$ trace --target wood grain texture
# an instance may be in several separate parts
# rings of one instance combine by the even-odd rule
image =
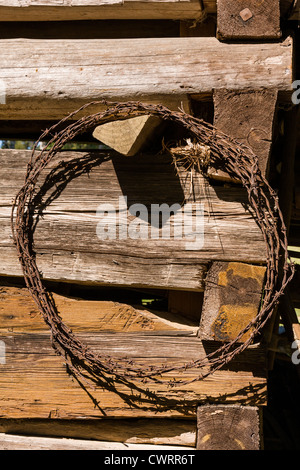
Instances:
[[[206,279],[206,286],[205,290],[199,331],[198,335],[202,340],[207,339],[219,341],[229,341],[235,339],[241,330],[254,320],[259,310],[265,278],[266,268],[262,266],[257,266],[241,263],[226,263],[214,262],[209,270]],[[249,337],[251,330],[240,338],[240,342],[246,341]]]
[[[0,434],[0,450],[34,450],[38,451],[43,450],[55,451],[70,450],[74,451],[78,450],[99,451],[97,450],[138,451],[142,451],[146,450],[155,452],[159,451],[190,450],[194,447],[184,447],[173,445],[166,445],[136,444],[117,442],[102,442],[94,440],[85,440],[65,438],[52,438],[36,436],[20,436]]]
[[[34,235],[37,264],[45,279],[95,283],[106,285],[111,285],[203,291],[207,263],[213,260],[245,261],[260,264],[265,262],[265,244],[259,228],[247,204],[246,192],[238,187],[210,186],[199,177],[193,177],[194,193],[191,193],[190,175],[183,171],[178,177],[167,155],[146,154],[128,158],[112,153],[112,159],[107,161],[105,152],[82,153],[78,152],[63,152],[43,174],[39,185],[40,208],[44,206],[43,217],[39,218]],[[1,275],[20,276],[22,272],[12,239],[10,223],[11,202],[22,185],[29,151],[9,151],[1,150],[0,155],[1,171],[0,176],[1,224],[0,231]],[[160,228],[150,212],[155,204],[173,206],[174,212],[167,216]],[[118,214],[124,214],[121,218],[101,214],[99,206],[105,209],[108,202]],[[105,240],[103,234],[99,232],[99,225],[113,231],[116,223],[118,231]],[[135,204],[143,204],[148,213],[137,214]],[[184,200],[191,201],[195,196],[196,205],[192,216],[190,204],[183,204]],[[183,228],[182,209],[188,214],[187,228]],[[174,237],[174,226],[182,228],[181,237]],[[139,231],[141,225],[145,230],[143,238]],[[196,213],[202,203],[204,210]],[[120,198],[127,196],[126,205]],[[195,235],[197,226],[199,236]],[[204,240],[201,234],[204,228]],[[192,232],[191,225],[196,225]],[[170,237],[166,230],[170,230]]]
[[[198,434],[197,439],[197,450],[261,450],[262,446],[261,431],[262,424],[261,412],[259,408],[246,406],[232,405],[227,406],[217,405],[198,406],[197,421]]]
[[[94,300],[86,300],[82,298],[70,297],[53,293],[54,300],[58,310],[64,322],[68,324],[71,329],[82,333],[95,331],[132,333],[148,331],[153,332],[182,332],[187,335],[195,335],[198,328],[197,322],[192,322],[180,312],[157,312],[145,307],[132,305],[122,302]],[[37,307],[27,289],[13,286],[0,286],[0,292],[1,332],[14,332],[18,333],[45,332],[45,325]]]
[[[61,358],[57,357],[51,349],[49,334],[16,334],[0,337],[6,346],[6,364],[1,364],[1,418],[58,418],[63,419],[108,417],[146,417],[154,416],[161,417],[174,416],[191,417],[195,416],[195,406],[199,401],[208,400],[217,402],[266,404],[266,382],[264,354],[261,350],[251,350],[231,366],[231,370],[219,371],[203,381],[195,382],[187,386],[179,386],[171,388],[167,385],[150,383],[139,385],[132,382],[131,386],[103,382],[96,390],[85,384],[80,385],[69,376]],[[197,358],[203,357],[207,350],[197,338],[193,337],[133,334],[93,334],[78,335],[82,341],[95,351],[101,353],[106,352],[114,358],[127,357],[150,364],[183,364]],[[192,369],[183,373],[166,373],[165,380],[196,378],[200,372]]]
[[[266,399],[266,364],[264,350],[256,345],[237,357],[230,365],[202,381],[174,387],[150,382],[140,384],[132,382],[128,385],[116,382],[110,383],[102,379],[101,384],[94,389],[86,383],[80,384],[67,373],[63,358],[57,356],[51,346],[48,328],[36,311],[33,301],[29,299],[27,290],[3,286],[0,293],[0,340],[5,346],[5,360],[0,365],[1,408],[0,417],[5,419],[46,418],[68,419],[110,417],[195,417],[195,407],[199,400],[212,400],[218,403],[233,403],[237,401],[244,403],[264,404]],[[85,301],[56,298],[64,320],[70,324],[74,332],[89,347],[98,353],[110,355],[115,358],[128,357],[135,361],[150,364],[181,364],[204,356],[216,347],[212,344],[203,344],[196,335],[195,329],[174,316],[167,320],[158,312],[144,312],[128,307],[126,312],[124,305],[113,305],[109,314],[106,305],[99,302],[88,307]],[[198,377],[199,369],[168,372],[164,380]]]
[[[54,1],[48,0],[24,0],[21,2],[17,0],[2,0],[0,4],[0,12],[2,21],[55,21],[109,19],[154,19],[193,20],[201,18],[202,12],[199,0],[146,0],[142,1],[132,0],[103,0],[98,2],[78,0],[79,1],[69,0]],[[203,5],[207,14],[217,14],[217,0],[203,0]],[[280,0],[281,14],[285,17],[291,6],[292,0]],[[299,5],[297,4],[288,19],[293,20],[299,20]]]
[[[104,99],[115,101],[137,100],[164,104],[177,110],[181,103],[186,103],[187,95],[198,96],[202,94],[211,94],[213,90],[222,88],[256,90],[264,88],[276,88],[281,92],[290,94],[293,90],[293,43],[290,37],[281,42],[272,43],[234,44],[221,43],[215,37],[181,37],[179,38],[135,38],[126,40],[116,39],[104,40],[100,39],[56,40],[7,39],[0,41],[0,46],[3,51],[0,75],[1,84],[5,87],[5,103],[0,106],[0,119],[58,119],[77,109],[81,105],[90,101]],[[88,112],[99,110],[102,106],[93,106]]]
[[[86,419],[82,420],[38,419],[0,419],[0,433],[31,436],[60,437],[79,439],[92,440],[111,442],[120,442],[124,444],[176,445],[183,446],[195,447],[196,443],[196,419],[178,419],[174,418],[170,419],[153,417],[154,418],[126,419]]]
[[[253,91],[223,90],[216,90],[213,95],[214,107],[214,125],[223,132],[233,138],[245,145],[251,148],[259,160],[259,167],[264,176],[268,177],[269,171],[271,149],[272,149],[274,123],[276,118],[276,114],[278,101],[278,93],[276,89]],[[220,172],[220,179],[223,172]]]
[[[280,22],[280,0],[265,0],[258,2],[255,0],[244,0],[240,1],[230,0],[217,0],[217,37],[222,40],[243,39],[243,40],[250,39],[260,40],[263,39],[277,39],[281,37]]]
[[[21,2],[14,0],[7,1],[0,3],[0,13],[3,21],[59,21],[64,20],[129,19],[195,19],[199,17],[202,11],[198,0],[146,0],[142,1],[122,0],[102,0],[98,2],[90,0],[86,1],[82,0],[45,1],[39,0]],[[204,0],[204,5],[208,13],[216,12],[216,0]]]

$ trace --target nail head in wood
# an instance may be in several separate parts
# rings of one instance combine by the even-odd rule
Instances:
[[[251,18],[253,17],[253,15],[250,9],[248,8],[243,9],[240,13],[240,17],[241,15],[242,20],[246,22],[247,21]]]

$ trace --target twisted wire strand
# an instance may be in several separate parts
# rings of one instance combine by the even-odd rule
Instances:
[[[86,104],[43,132],[35,144],[28,163],[24,184],[16,196],[12,207],[11,224],[14,241],[22,268],[26,285],[51,332],[52,347],[65,359],[71,373],[95,383],[99,376],[111,377],[125,382],[134,379],[144,382],[150,381],[159,382],[173,386],[185,384],[204,379],[227,364],[238,354],[247,349],[271,317],[294,273],[294,267],[289,258],[287,235],[283,216],[279,206],[277,195],[259,169],[257,158],[249,148],[230,138],[208,123],[189,115],[182,111],[172,111],[162,105],[144,104],[139,102],[111,103],[100,101]],[[154,115],[182,126],[193,138],[196,142],[210,147],[210,163],[215,167],[225,170],[232,176],[240,180],[247,192],[248,200],[264,238],[267,258],[265,283],[261,306],[256,316],[232,341],[223,344],[205,357],[183,364],[145,365],[124,357],[116,359],[106,354],[96,354],[75,335],[58,314],[52,294],[44,287],[32,245],[32,215],[36,184],[41,172],[64,146],[78,135],[106,122],[134,117],[146,114]],[[190,369],[199,369],[199,375],[195,378],[166,382],[162,375],[173,371],[184,371]],[[107,106],[106,110],[90,115],[86,115],[59,130],[63,124],[91,106],[104,104]],[[38,143],[48,138],[48,143],[42,150],[38,150]],[[241,337],[250,332],[247,341],[240,342]]]

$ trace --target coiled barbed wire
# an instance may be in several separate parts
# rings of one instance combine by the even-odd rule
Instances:
[[[271,317],[294,273],[294,266],[289,260],[286,228],[276,194],[260,171],[257,158],[250,149],[224,134],[212,125],[181,111],[172,111],[162,105],[146,104],[138,102],[112,103],[97,101],[85,105],[72,113],[50,128],[44,131],[34,146],[28,164],[24,184],[16,196],[12,206],[11,222],[13,237],[23,272],[26,285],[51,331],[52,346],[63,358],[72,374],[97,383],[99,377],[107,377],[125,382],[135,380],[143,382],[152,381],[176,386],[202,380],[227,364],[238,354],[247,348]],[[145,114],[156,116],[183,127],[195,142],[210,147],[210,164],[215,168],[221,169],[242,183],[247,192],[249,203],[262,233],[266,247],[266,276],[261,305],[256,317],[231,341],[223,344],[205,357],[183,364],[144,365],[126,357],[117,359],[105,354],[95,354],[90,347],[84,344],[63,321],[57,311],[52,294],[44,287],[32,243],[33,236],[32,215],[37,181],[42,171],[62,148],[65,144],[81,134],[107,122],[134,117]],[[199,369],[198,377],[170,381],[162,375],[174,371],[184,371],[190,369]],[[106,105],[108,109],[90,115],[86,115],[59,130],[66,122],[93,105],[98,106]],[[38,149],[39,142],[49,139],[47,144],[42,150]],[[250,332],[247,341],[240,342],[241,337]]]

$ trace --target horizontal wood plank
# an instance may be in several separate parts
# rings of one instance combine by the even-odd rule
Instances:
[[[266,357],[262,346],[256,345],[236,357],[227,367],[200,381],[174,387],[149,381],[145,385],[131,380],[131,386],[116,382],[112,385],[104,381],[95,389],[86,383],[80,385],[67,372],[63,358],[57,356],[51,346],[50,333],[25,289],[4,286],[0,293],[1,344],[5,346],[0,366],[1,408],[0,415],[1,419],[50,418],[71,419],[105,417],[171,417],[195,417],[195,406],[199,401],[209,399],[218,402],[266,403]],[[87,301],[56,297],[57,306],[64,320],[85,344],[98,354],[107,354],[116,359],[126,356],[139,364],[172,364],[177,366],[204,356],[215,349],[215,345],[202,343],[193,328],[178,321],[178,317],[170,315],[168,319],[158,312],[141,311],[125,305],[108,305],[99,301],[87,308]],[[164,374],[165,379],[187,380],[198,377],[200,370],[191,368],[185,371],[174,371]]]
[[[141,451],[146,450],[156,452],[157,450],[166,451],[192,449],[194,447],[186,447],[170,445],[133,444],[129,443],[115,442],[110,443],[104,441],[72,439],[68,438],[54,438],[35,436],[25,436],[0,434],[0,450],[59,450],[87,450],[91,451],[100,450],[135,451]],[[127,463],[130,460],[126,460]]]
[[[0,14],[3,21],[39,21],[84,20],[107,19],[192,19],[200,17],[202,10],[199,0],[147,0],[141,1],[133,0],[102,0],[98,2],[90,0],[86,1],[82,0],[45,1],[37,0],[28,0],[21,2],[14,0],[11,0],[0,3]],[[216,0],[204,0],[204,5],[208,13],[216,12]]]
[[[6,346],[6,363],[1,365],[1,418],[57,418],[64,419],[110,417],[175,416],[194,417],[195,406],[199,401],[208,400],[219,403],[251,403],[265,405],[267,384],[264,353],[260,348],[247,351],[247,355],[231,364],[230,369],[217,372],[203,380],[197,381],[185,386],[181,385],[170,388],[166,382],[170,380],[190,380],[198,377],[200,371],[194,368],[184,372],[170,372],[164,375],[166,385],[148,381],[145,385],[132,382],[130,387],[123,384],[101,382],[96,389],[85,383],[79,385],[67,372],[63,359],[57,356],[51,347],[49,334],[15,334],[0,337]],[[198,338],[190,337],[167,336],[151,334],[93,334],[77,336],[97,353],[107,353],[115,359],[119,357],[129,357],[135,361],[150,365],[171,364],[182,365],[197,358],[203,358],[206,353],[213,350],[205,348]]]
[[[216,14],[217,10],[217,0],[203,0],[200,4],[199,0],[146,0],[142,1],[134,0],[102,0],[98,2],[90,0],[86,1],[82,0],[24,0],[21,2],[17,0],[4,0],[0,2],[0,13],[2,21],[52,21],[75,20],[116,19],[171,19],[188,20],[201,18],[202,12],[201,3],[202,3],[206,14]],[[293,0],[281,0],[280,2],[282,15],[285,16],[291,7]],[[299,6],[297,5],[288,19],[295,20],[299,19]]]
[[[21,435],[45,437],[62,437],[74,439],[78,439],[104,441],[108,443],[114,443],[119,442],[124,444],[179,446],[195,447],[196,443],[196,419],[178,419],[174,418],[170,419],[153,417],[154,418],[126,419],[86,419],[82,420],[38,419],[0,419],[0,432],[13,435]]]
[[[105,301],[99,300],[87,300],[83,298],[64,295],[53,293],[56,306],[64,322],[68,324],[71,329],[83,333],[90,333],[94,331],[128,333],[149,331],[180,335],[195,335],[197,331],[200,317],[200,310],[197,320],[191,321],[179,312],[157,311],[138,305],[110,300]],[[48,331],[36,305],[27,289],[10,285],[1,285],[0,290],[0,307],[1,323],[0,330],[1,334],[13,333],[40,333]]]
[[[89,101],[105,99],[115,101],[135,100],[165,104],[173,109],[178,109],[182,101],[186,103],[187,95],[198,97],[202,94],[212,94],[213,90],[225,88],[233,90],[275,88],[284,93],[292,94],[293,90],[293,43],[290,37],[281,42],[272,43],[232,44],[221,43],[214,37],[182,37],[178,38],[134,38],[129,40],[113,39],[108,40],[102,39],[55,40],[7,39],[0,41],[0,46],[3,51],[0,75],[1,94],[0,119],[59,119]],[[99,110],[102,106],[94,106],[89,112]]]
[[[34,235],[37,264],[45,279],[84,282],[112,285],[189,290],[203,290],[207,264],[212,260],[230,260],[264,264],[266,249],[262,234],[247,204],[247,196],[243,188],[233,187],[211,186],[199,176],[194,176],[193,182],[194,190],[192,196],[190,175],[184,171],[178,177],[167,155],[143,154],[128,158],[110,152],[111,160],[106,152],[62,152],[43,174],[38,186],[38,193],[46,205],[36,227]],[[0,231],[1,275],[12,276],[22,276],[20,264],[12,240],[10,221],[12,199],[23,184],[25,169],[31,151],[1,150],[0,155],[1,172],[0,177],[1,222]],[[151,212],[155,204],[160,206],[164,204],[175,208],[175,214],[169,213],[160,229]],[[195,197],[195,210],[186,228],[182,227],[185,223],[181,211],[190,215],[189,202],[183,204],[185,198],[189,201]],[[101,214],[98,207],[105,209],[108,202],[115,211],[115,217]],[[105,239],[103,234],[99,232],[99,224],[111,230],[112,236]],[[135,204],[142,204],[146,211],[140,215],[134,210]],[[174,226],[182,228],[181,236],[176,238],[174,234]],[[190,228],[190,224],[200,226],[197,233]],[[139,234],[139,224],[146,229],[143,236]],[[74,161],[77,166],[74,174]],[[121,199],[126,196],[126,203]],[[118,231],[113,232],[115,225]]]

